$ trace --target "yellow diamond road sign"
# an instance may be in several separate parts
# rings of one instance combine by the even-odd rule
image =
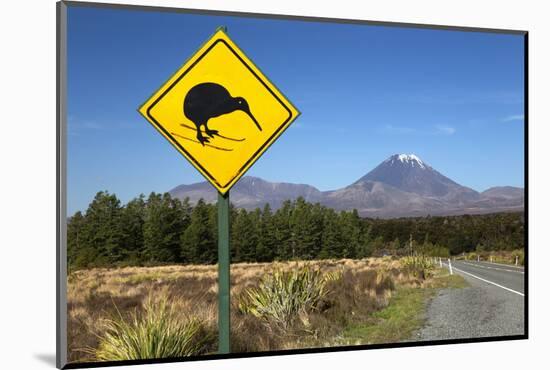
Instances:
[[[225,33],[220,28],[172,77],[139,108],[141,114],[224,195],[231,187],[284,131],[300,113],[286,98],[262,73]]]

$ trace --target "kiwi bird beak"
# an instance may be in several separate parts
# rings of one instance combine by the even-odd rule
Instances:
[[[258,122],[250,111],[249,110],[246,112],[253,121],[260,131],[262,131],[262,129]]]

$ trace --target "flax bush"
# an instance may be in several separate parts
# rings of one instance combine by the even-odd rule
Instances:
[[[264,276],[257,288],[250,288],[244,291],[239,300],[240,313],[249,314],[276,325],[283,330],[287,330],[297,317],[307,315],[307,313],[317,309],[320,302],[328,294],[327,283],[340,278],[340,273],[323,273],[319,270],[305,266],[299,269],[290,271],[275,270],[272,274]]]

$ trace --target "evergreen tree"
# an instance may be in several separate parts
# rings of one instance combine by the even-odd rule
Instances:
[[[377,236],[372,242],[372,251],[373,255],[377,256],[378,255],[383,254],[385,245],[384,241],[382,236]]]
[[[293,210],[289,221],[291,229],[291,237],[290,241],[291,249],[291,259],[307,259],[308,255],[308,250],[310,250],[312,246],[313,240],[311,233],[311,214],[310,205],[306,203],[303,197],[298,197],[295,202]]]
[[[155,193],[151,193],[145,205],[145,214],[143,228],[143,238],[144,242],[143,255],[146,263],[170,263],[179,262],[180,242],[180,237],[184,227],[181,203],[178,199],[172,199],[169,193],[159,194]]]
[[[234,251],[234,262],[252,262],[256,261],[256,248],[258,241],[256,227],[253,220],[253,215],[242,208],[238,213],[238,214],[232,226],[232,248]]]
[[[258,233],[257,260],[259,262],[268,262],[273,260],[275,256],[276,240],[275,231],[275,227],[273,219],[273,215],[269,203],[266,203],[261,213],[259,228]]]
[[[401,247],[401,245],[399,240],[400,239],[396,237],[389,245],[389,248],[388,248],[392,254],[398,254]],[[421,254],[420,252],[419,254]]]
[[[322,244],[321,249],[319,254],[319,258],[323,259],[332,258],[342,258],[342,235],[340,229],[339,231],[338,214],[334,210],[328,209],[325,213],[323,221],[323,225]]]
[[[361,220],[356,210],[349,212],[341,212],[338,222],[339,230],[341,234],[341,251],[342,257],[349,258],[356,258],[360,249],[361,237]]]
[[[181,248],[181,255],[185,263],[204,263],[211,264],[217,262],[217,244],[211,228],[210,221],[212,212],[209,206],[205,204],[204,200],[200,199],[193,209],[190,219],[190,224],[182,235],[180,244]]]
[[[278,260],[288,260],[292,258],[291,233],[290,222],[289,222],[293,207],[291,200],[285,200],[280,208],[276,211],[273,217],[274,230],[276,246],[275,258]]]
[[[234,261],[262,261],[325,258],[360,258],[388,253],[401,255],[411,253],[409,240],[413,242],[412,252],[432,256],[445,256],[466,252],[522,249],[525,243],[525,221],[523,213],[505,213],[486,215],[474,215],[393,219],[361,219],[356,210],[339,212],[321,205],[308,203],[302,197],[292,201],[288,200],[274,213],[268,203],[263,208],[248,212],[230,205],[232,256]],[[192,208],[187,198],[181,202],[165,194],[151,193],[147,199],[142,195],[122,206],[116,196],[105,191],[97,193],[85,213],[77,212],[67,220],[67,261],[70,269],[126,264],[193,263],[215,263],[217,259],[217,207],[201,200]],[[421,244],[413,241],[424,240]]]
[[[190,204],[190,201],[188,196],[181,201],[181,206],[180,204],[182,222],[183,228],[182,233],[189,225],[191,221],[191,216],[193,208]]]
[[[206,204],[207,209],[209,214],[208,225],[212,241],[209,248],[202,251],[201,258],[205,261],[212,261],[207,263],[216,263],[218,256],[218,210],[217,205],[213,204]],[[231,218],[229,221],[229,232],[231,236]]]
[[[81,232],[81,251],[77,258],[77,265],[85,267],[111,265],[121,261],[124,256],[123,249],[121,245],[123,233],[122,233],[120,220],[121,210],[120,202],[114,194],[112,195],[107,192],[102,191],[97,193],[87,210],[85,216],[86,220]]]
[[[84,252],[83,248],[85,244],[82,239],[82,231],[85,223],[85,219],[81,212],[79,211],[67,220],[67,262],[69,269],[75,268],[86,267],[84,266],[79,266],[77,262],[80,255]]]
[[[357,258],[363,258],[370,257],[373,251],[372,248],[372,242],[371,238],[372,230],[372,224],[369,223],[362,226],[362,230],[360,236],[360,240],[359,247],[357,251]]]
[[[144,196],[142,193],[139,197],[134,199],[127,203],[125,207],[121,211],[120,219],[122,235],[121,241],[124,261],[130,264],[142,264],[143,262],[144,237],[143,228],[145,216],[145,203]]]

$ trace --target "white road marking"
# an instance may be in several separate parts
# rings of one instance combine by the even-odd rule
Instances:
[[[454,270],[464,273],[470,276],[485,282],[496,286],[506,290],[512,292],[521,296],[524,296],[524,294],[522,293],[506,287],[491,281],[487,280],[475,275],[465,271],[459,269],[455,267],[454,266]]]
[[[505,264],[492,262],[488,261],[480,261],[481,263],[486,264],[491,264],[505,267],[521,269],[524,269],[524,267],[522,266],[509,265]]]
[[[524,274],[524,271],[514,270],[505,269],[493,267],[485,266],[477,264],[474,264],[466,262],[461,262],[463,263],[471,266],[483,268],[497,270],[511,272],[517,273]]]

